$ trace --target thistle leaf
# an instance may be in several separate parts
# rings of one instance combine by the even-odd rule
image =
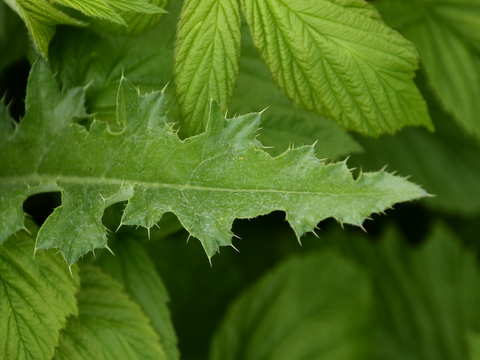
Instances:
[[[23,200],[29,195],[44,191],[61,190],[62,203],[43,224],[37,239],[37,249],[59,247],[69,265],[87,252],[106,245],[106,235],[101,220],[104,209],[113,203],[128,200],[122,219],[122,225],[137,225],[149,228],[156,224],[165,212],[173,212],[190,234],[200,240],[208,256],[213,256],[220,246],[230,245],[233,234],[230,229],[235,218],[251,218],[277,210],[282,210],[297,236],[314,229],[323,218],[334,217],[340,222],[360,226],[371,213],[383,211],[397,202],[415,199],[428,195],[419,186],[385,172],[365,173],[354,180],[345,162],[327,165],[317,159],[311,146],[292,149],[273,159],[255,138],[261,114],[255,113],[228,119],[222,117],[218,103],[212,102],[207,128],[204,133],[182,141],[167,122],[162,91],[142,95],[125,79],[121,79],[117,99],[117,119],[124,129],[114,133],[105,122],[93,121],[88,131],[74,120],[83,113],[81,88],[74,88],[60,93],[46,62],[38,61],[33,67],[27,90],[27,112],[14,134],[7,141],[0,144],[0,153],[11,161],[0,161],[0,219],[5,219],[14,212],[16,222],[7,229],[1,226],[3,236],[23,226],[20,215]]]

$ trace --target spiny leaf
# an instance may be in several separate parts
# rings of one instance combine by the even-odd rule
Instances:
[[[330,0],[308,1],[286,0],[242,0],[243,9],[255,43],[280,88],[298,105],[338,121],[344,128],[375,136],[387,132],[392,133],[407,125],[424,126],[433,129],[425,103],[413,81],[414,72],[417,68],[418,56],[412,44],[382,22],[372,5],[360,0]]]
[[[63,87],[68,88],[88,84],[87,93],[87,106],[97,119],[115,119],[115,95],[122,72],[133,83],[139,86],[142,92],[163,88],[166,83],[173,81],[173,51],[175,35],[175,20],[180,14],[180,3],[172,3],[169,14],[163,18],[162,22],[149,32],[133,38],[104,36],[84,28],[66,28],[60,33],[56,35],[50,46],[50,61]],[[360,147],[335,121],[318,116],[295,106],[279,91],[267,68],[258,55],[258,51],[254,47],[246,25],[242,29],[242,54],[240,60],[239,79],[229,109],[230,114],[240,114],[247,113],[268,107],[268,111],[262,114],[262,130],[258,139],[268,148],[268,152],[273,155],[279,155],[293,144],[297,146],[315,143],[316,157],[332,159],[358,151]],[[179,113],[174,106],[173,86],[168,86],[165,91],[170,115]]]
[[[78,317],[69,317],[65,330],[60,333],[59,345],[56,349],[55,359],[71,359],[92,360],[103,359],[107,360],[128,359],[137,360],[150,359],[168,359],[158,343],[158,338],[149,323],[148,319],[142,312],[139,306],[122,292],[122,286],[95,266],[85,265],[80,268],[81,284],[80,290],[77,296],[79,312]]]
[[[34,193],[57,189],[62,190],[62,203],[45,222],[38,235],[37,249],[58,247],[70,265],[89,250],[106,246],[105,228],[100,222],[104,209],[113,203],[128,200],[122,219],[123,225],[138,225],[149,228],[159,221],[164,212],[174,212],[190,234],[200,240],[208,256],[213,256],[220,246],[231,245],[231,225],[235,218],[250,218],[281,209],[298,237],[315,228],[322,219],[333,217],[342,223],[360,225],[371,213],[383,211],[397,202],[419,198],[427,195],[424,190],[402,178],[384,172],[366,173],[354,180],[345,163],[326,165],[316,159],[312,147],[308,146],[290,150],[275,158],[264,152],[255,137],[261,115],[255,113],[228,119],[222,117],[218,104],[213,101],[206,133],[181,141],[166,121],[162,92],[141,95],[129,82],[122,78],[117,97],[117,120],[125,127],[121,132],[113,133],[104,122],[94,121],[88,132],[74,121],[83,95],[77,87],[62,93],[58,89],[49,69],[43,61],[38,61],[33,67],[27,91],[27,112],[12,138],[0,145],[0,151],[9,161],[0,162],[0,218],[13,212],[20,213],[23,199]],[[23,226],[17,216],[14,228]],[[71,100],[72,106],[65,106]]]
[[[480,139],[480,123],[477,118],[480,113],[480,50],[480,1],[476,0],[467,1],[449,0],[437,2],[432,1],[391,0],[380,6],[380,10],[389,18],[392,16],[391,12],[401,8],[411,9],[405,15],[404,21],[397,21],[396,26],[406,37],[414,43],[420,53],[424,68],[432,88],[440,100],[445,109],[450,112],[463,128],[469,133]]]
[[[104,253],[95,263],[103,268],[103,270],[123,285],[125,289],[130,295],[141,307],[144,313],[150,318],[153,327],[160,336],[160,342],[169,359],[174,360],[179,359],[179,354],[177,346],[177,339],[170,316],[168,307],[169,297],[166,289],[151,259],[148,255],[143,247],[136,241],[132,239],[125,232],[121,235],[119,234],[114,236],[114,241],[110,243],[110,249],[116,255],[114,256],[109,252]]]
[[[209,360],[233,360],[268,359],[282,360],[297,359],[361,360],[372,359],[374,345],[373,324],[371,313],[371,299],[369,295],[369,283],[365,273],[352,263],[333,252],[324,252],[290,259],[273,270],[239,297],[232,305],[213,340]]]
[[[0,346],[2,359],[51,359],[58,341],[59,332],[66,324],[68,315],[77,313],[75,294],[79,285],[77,270],[76,266],[71,267],[70,271],[61,257],[54,255],[54,250],[34,253],[34,237],[24,230],[9,238],[0,248]],[[35,235],[36,227],[29,222],[28,231]]]
[[[185,0],[178,28],[177,41],[175,51],[175,80],[176,92],[183,117],[182,130],[185,134],[193,135],[204,131],[209,110],[209,103],[212,98],[226,108],[232,96],[238,73],[238,61],[240,53],[240,19],[238,5],[236,0]]]

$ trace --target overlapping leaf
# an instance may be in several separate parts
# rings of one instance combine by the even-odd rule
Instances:
[[[141,307],[144,313],[150,318],[153,327],[160,336],[160,342],[169,360],[174,360],[179,359],[179,355],[177,347],[177,340],[170,317],[170,313],[167,305],[169,298],[167,291],[150,258],[143,248],[137,241],[133,240],[125,234],[115,236],[115,241],[110,244],[111,251],[114,252],[115,256],[108,252],[95,263],[101,266],[104,270],[123,285],[125,289],[130,295]]]
[[[372,330],[371,303],[369,293],[369,283],[365,273],[337,253],[315,253],[308,256],[291,259],[276,268],[247,291],[232,305],[213,340],[209,360],[235,360],[266,359],[286,360],[293,359],[314,359],[349,360],[372,359],[374,338]]]
[[[71,273],[62,258],[55,255],[54,251],[39,252],[33,256],[34,250],[34,237],[25,231],[20,231],[15,236],[11,236],[0,248],[0,358],[5,359],[51,359],[58,341],[59,332],[66,325],[68,315],[77,314],[75,294],[79,285],[77,270],[76,266],[71,267]],[[28,224],[29,232],[36,233],[35,226]]]
[[[127,78],[140,88],[142,92],[163,88],[166,83],[173,82],[173,52],[176,18],[180,12],[179,3],[172,3],[168,15],[163,18],[162,22],[151,31],[134,38],[103,36],[84,28],[66,28],[60,33],[56,35],[50,47],[50,60],[59,80],[65,88],[88,84],[86,102],[89,111],[96,114],[97,119],[115,119],[115,96],[119,77],[124,73]],[[318,157],[333,159],[360,150],[360,146],[334,121],[323,118],[294,106],[278,89],[267,68],[262,62],[251,41],[247,26],[242,27],[242,54],[240,59],[239,80],[229,108],[229,114],[239,114],[269,108],[262,116],[262,130],[258,138],[267,147],[270,154],[279,155],[289,147],[315,143],[315,150]],[[165,90],[170,115],[179,113],[174,105],[173,86],[169,85]]]
[[[414,72],[417,68],[418,56],[412,44],[381,21],[378,13],[369,3],[352,0],[332,0],[310,1],[284,0],[242,0],[243,9],[255,43],[277,82],[286,94],[299,106],[334,119],[347,129],[353,130],[369,135],[377,135],[387,132],[392,133],[401,128],[410,125],[432,127],[425,103],[413,81]]]
[[[480,111],[480,47],[480,4],[478,0],[447,1],[413,0],[391,0],[378,5],[383,15],[410,40],[414,43],[420,53],[424,69],[432,87],[445,109],[452,114],[463,127],[470,133],[480,139],[480,123],[478,115]],[[397,19],[399,8],[404,17]]]
[[[105,229],[101,222],[104,209],[113,203],[129,200],[122,219],[123,225],[138,225],[149,228],[159,221],[164,212],[174,212],[191,235],[199,239],[210,258],[222,245],[231,245],[231,226],[234,218],[250,218],[276,210],[283,210],[297,236],[314,229],[321,219],[334,216],[339,222],[360,225],[371,213],[382,211],[396,203],[426,196],[426,191],[404,179],[384,172],[366,173],[354,180],[345,163],[326,165],[316,159],[311,146],[290,150],[275,158],[268,155],[255,138],[260,118],[256,113],[229,119],[222,118],[217,104],[213,102],[206,133],[181,141],[166,121],[162,92],[141,95],[123,78],[118,91],[117,119],[125,128],[114,134],[104,122],[94,121],[89,131],[75,123],[75,117],[83,116],[83,89],[75,88],[63,93],[59,91],[50,71],[44,61],[38,61],[33,68],[27,89],[26,114],[15,133],[0,143],[0,152],[7,161],[0,162],[0,218],[7,220],[1,226],[3,238],[22,226],[21,209],[23,200],[33,193],[56,190],[62,190],[62,206],[57,208],[42,226],[37,239],[37,249],[58,247],[69,264],[87,252],[106,245]]]
[[[388,164],[388,169],[397,171],[401,174],[412,174],[411,180],[420,183],[436,196],[428,198],[424,203],[448,213],[472,215],[480,213],[480,180],[480,164],[477,160],[480,156],[480,147],[478,142],[466,135],[458,125],[454,123],[452,117],[443,111],[424,81],[418,81],[419,86],[429,105],[429,110],[436,128],[435,134],[429,133],[423,129],[405,129],[393,136],[387,135],[382,136],[377,139],[357,138],[366,151],[361,154],[354,154],[351,158],[351,164],[367,170],[375,169]],[[421,72],[418,80],[425,80]]]
[[[176,19],[180,14],[181,3],[175,2],[168,8],[169,12],[155,28],[138,36],[109,36],[83,28],[66,28],[54,38],[50,47],[52,69],[57,73],[58,79],[64,88],[69,88],[79,86],[88,86],[86,90],[86,104],[89,111],[96,114],[96,119],[103,119],[114,120],[116,115],[116,95],[118,88],[118,80],[123,74],[143,92],[163,89],[167,83],[173,81],[173,51],[175,36]],[[165,91],[170,105],[169,112],[173,111],[173,86],[168,86]]]
[[[77,317],[69,317],[65,330],[60,333],[59,345],[56,350],[55,359],[71,359],[94,360],[101,359],[110,360],[124,359],[141,360],[145,359],[158,360],[168,360],[158,341],[158,337],[150,326],[148,318],[143,314],[139,306],[122,292],[122,286],[109,276],[101,272],[99,268],[91,265],[85,265],[80,268],[81,284],[80,290],[77,296],[79,312]]]
[[[185,0],[178,28],[177,41],[175,51],[175,82],[176,92],[183,117],[182,130],[185,134],[193,135],[202,132],[205,128],[209,110],[209,103],[212,98],[226,108],[232,96],[238,73],[238,61],[240,53],[240,20],[238,4],[236,0]]]
[[[262,115],[261,132],[258,139],[268,148],[269,153],[273,155],[279,155],[292,146],[297,146],[315,144],[316,157],[332,159],[355,152],[361,151],[361,146],[343,129],[334,121],[304,110],[297,107],[285,97],[278,88],[271,76],[268,69],[261,59],[251,40],[247,26],[242,26],[242,51],[240,59],[240,69],[238,83],[229,109],[229,113],[246,113],[260,109],[267,109]]]
[[[86,0],[82,1],[62,0],[6,0],[7,4],[21,16],[25,23],[40,54],[47,59],[48,55],[48,46],[52,38],[55,33],[56,25],[63,24],[81,26],[86,24],[72,17],[55,5],[57,4],[77,10],[88,16],[105,19],[119,24],[126,25],[125,22],[115,9],[122,10],[127,10],[146,13],[160,13],[166,11],[143,0],[134,0],[130,1],[122,0]]]
[[[25,23],[33,39],[39,53],[44,57],[48,57],[48,45],[50,41],[55,33],[56,25],[63,24],[79,26],[84,26],[85,23],[73,18],[61,11],[49,2],[45,0],[36,0],[32,1],[24,0],[7,0],[6,3],[14,10],[18,13]]]
[[[350,238],[344,242],[346,251],[354,254],[353,259],[362,260],[373,281],[378,323],[378,354],[381,359],[387,358],[392,360],[409,359],[445,360],[454,359],[470,359],[468,347],[478,347],[478,339],[474,339],[480,328],[480,312],[477,305],[480,299],[480,273],[475,253],[465,248],[459,238],[445,225],[437,222],[423,245],[418,248],[410,247],[393,228],[385,234],[383,241],[375,245],[367,242],[352,243]]]
[[[161,11],[146,13],[148,12],[140,12],[126,9],[118,11],[126,25],[105,21],[94,19],[91,21],[95,27],[107,32],[117,34],[137,35],[146,31],[153,27],[162,19],[165,12]],[[148,3],[162,9],[166,9],[171,1],[169,0],[147,0]],[[123,2],[130,6],[129,0]]]

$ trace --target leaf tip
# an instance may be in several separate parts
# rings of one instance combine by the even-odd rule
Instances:
[[[108,245],[105,245],[105,247],[114,257],[115,255],[115,253],[110,249]]]

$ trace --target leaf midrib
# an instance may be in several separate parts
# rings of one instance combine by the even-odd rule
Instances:
[[[367,192],[360,192],[358,188],[351,189],[352,192],[335,192],[303,191],[293,190],[242,188],[228,188],[204,186],[187,184],[180,184],[140,181],[136,180],[118,179],[101,177],[77,176],[65,176],[35,175],[37,176],[9,177],[4,177],[0,179],[0,185],[8,185],[23,184],[31,190],[30,195],[40,192],[51,191],[61,191],[60,187],[55,184],[59,181],[63,184],[80,185],[115,185],[121,187],[125,185],[134,185],[146,188],[161,188],[175,190],[189,190],[240,193],[266,193],[277,194],[314,195],[320,196],[324,195],[329,196],[345,196],[352,197],[371,196],[373,193],[378,194],[386,194],[391,193],[391,188],[384,191],[369,188]],[[32,183],[38,183],[38,186],[31,186]],[[351,179],[353,183],[359,181]]]

